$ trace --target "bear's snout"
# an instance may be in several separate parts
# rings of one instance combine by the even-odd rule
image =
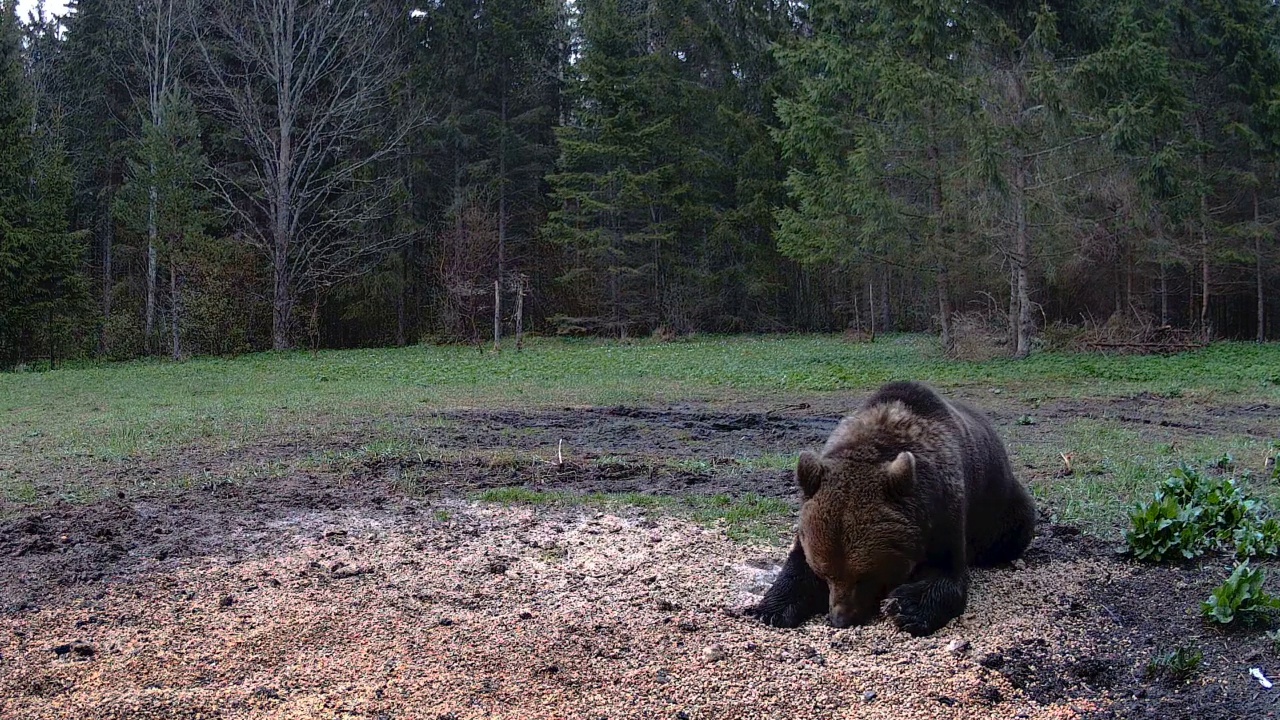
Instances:
[[[828,614],[828,623],[833,627],[841,629],[865,624],[874,619],[875,611],[857,610],[853,605],[841,603],[833,603]]]
[[[828,617],[829,624],[833,627],[842,629],[854,626],[856,624],[852,617],[853,616],[838,614],[831,612]]]

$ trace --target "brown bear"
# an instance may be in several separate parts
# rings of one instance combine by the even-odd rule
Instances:
[[[990,566],[1013,561],[1021,555],[1032,539],[1036,516],[1033,499],[1014,476],[1006,451],[991,422],[971,407],[944,399],[920,383],[900,382],[884,385],[832,432],[820,456],[807,450],[800,455],[795,474],[803,497],[797,537],[786,563],[763,600],[749,611],[769,625],[794,628],[815,615],[828,611],[830,625],[844,627],[871,622],[882,609],[901,629],[914,635],[929,635],[963,612],[967,603],[968,565]]]

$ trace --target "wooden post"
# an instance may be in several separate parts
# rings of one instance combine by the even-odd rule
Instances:
[[[525,292],[525,276],[521,275],[517,277],[517,291],[515,315],[516,350],[518,352],[522,351],[523,339],[523,299]]]
[[[494,338],[494,352],[500,352],[501,348],[500,346],[501,302],[501,285],[500,280],[495,280],[494,285],[494,316],[493,320]]]

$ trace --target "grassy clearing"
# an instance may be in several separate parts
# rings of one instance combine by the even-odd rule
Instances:
[[[1193,353],[1164,357],[1114,357],[1045,353],[1023,361],[953,362],[943,358],[933,337],[886,336],[871,344],[847,343],[837,336],[701,337],[673,343],[535,339],[523,354],[481,352],[471,348],[426,346],[397,349],[262,354],[237,358],[202,358],[179,364],[157,361],[72,367],[41,373],[0,374],[0,505],[29,505],[54,496],[75,502],[89,502],[106,490],[88,485],[77,470],[89,463],[121,463],[204,445],[226,451],[226,466],[198,476],[177,467],[145,482],[172,493],[258,480],[308,468],[257,460],[235,448],[279,437],[288,445],[316,449],[302,464],[337,472],[376,459],[419,461],[393,481],[414,494],[433,470],[425,462],[478,462],[495,469],[538,470],[552,459],[531,450],[522,427],[504,428],[499,449],[429,446],[420,440],[423,426],[446,429],[455,421],[436,414],[454,408],[521,410],[586,405],[748,402],[758,408],[866,391],[890,379],[921,379],[942,389],[989,393],[995,405],[1026,407],[1030,413],[1006,428],[1008,442],[1039,498],[1062,518],[1103,534],[1113,534],[1126,506],[1149,491],[1181,462],[1205,464],[1230,454],[1242,468],[1261,468],[1268,440],[1237,433],[1214,436],[1192,433],[1170,434],[1114,419],[1069,420],[1050,426],[1038,424],[1034,408],[1055,398],[1109,398],[1148,394],[1191,405],[1280,403],[1280,346],[1222,342]],[[636,506],[685,513],[744,532],[780,510],[758,499],[656,498],[652,496],[550,496],[519,501]],[[658,471],[716,475],[789,469],[796,456],[746,447],[729,462],[698,457],[598,458],[598,465],[640,464]],[[1059,478],[1060,452],[1072,453],[1074,474]],[[1280,506],[1280,489],[1267,484],[1256,491]]]
[[[1106,396],[1150,392],[1173,397],[1247,396],[1261,402],[1280,400],[1280,346],[1223,342],[1197,352],[1168,357],[1110,357],[1045,353],[1023,361],[952,362],[943,358],[933,337],[907,335],[885,337],[873,344],[846,343],[836,336],[698,338],[684,342],[619,344],[600,341],[536,339],[524,353],[491,354],[470,348],[425,346],[395,349],[257,354],[238,358],[202,358],[179,364],[157,361],[66,368],[48,372],[0,375],[0,454],[120,459],[199,442],[232,445],[279,432],[314,437],[345,431],[361,432],[428,411],[455,407],[516,408],[738,400],[785,401],[796,396],[865,390],[892,379],[922,379],[943,388],[996,386],[1027,400],[1069,396]]]
[[[487,490],[474,496],[480,502],[508,505],[532,505],[554,507],[582,507],[615,511],[631,508],[646,511],[685,516],[707,527],[722,527],[730,538],[740,541],[777,542],[788,532],[795,515],[795,508],[785,502],[752,494],[733,497],[723,495],[707,496],[670,496],[639,493],[578,493],[566,491],[541,491],[520,487]]]

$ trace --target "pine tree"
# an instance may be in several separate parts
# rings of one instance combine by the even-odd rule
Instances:
[[[571,92],[576,107],[571,122],[559,132],[561,153],[556,172],[548,177],[555,206],[546,229],[548,236],[568,249],[576,260],[561,280],[585,289],[584,298],[593,312],[586,324],[619,335],[659,326],[670,318],[664,281],[679,219],[677,210],[687,192],[678,168],[685,139],[678,127],[682,86],[674,69],[678,57],[663,51],[666,27],[655,3],[639,4],[608,0],[592,0],[579,4],[582,50],[576,69],[579,75]]]
[[[951,349],[952,275],[965,252],[967,201],[972,192],[969,148],[974,141],[971,119],[978,106],[968,84],[975,34],[984,14],[981,6],[928,0],[921,2],[850,2],[846,0],[816,0],[809,6],[813,32],[780,55],[784,70],[797,80],[791,95],[779,101],[781,147],[791,166],[787,184],[793,205],[779,212],[779,246],[790,256],[809,263],[829,265],[891,258],[933,275],[943,346]]]
[[[201,185],[209,177],[200,139],[200,127],[189,97],[176,86],[169,89],[160,100],[163,122],[154,122],[150,117],[144,118],[140,141],[133,156],[127,164],[126,180],[116,199],[116,215],[137,234],[156,238],[148,250],[155,250],[156,266],[167,265],[169,276],[169,314],[170,354],[175,361],[182,357],[182,333],[180,280],[188,263],[193,244],[201,241],[208,218],[209,198]]]
[[[32,103],[33,83],[23,67],[31,67],[23,58],[22,29],[16,14],[16,2],[6,1],[0,14],[0,364],[10,365],[42,354],[55,363],[60,355],[59,341],[69,338],[86,292],[80,270],[81,236],[68,232],[67,210],[70,202],[71,180],[55,104],[49,103],[45,118],[37,115]],[[51,52],[55,49],[54,39],[41,37],[39,47]]]
[[[62,52],[63,90],[67,98],[66,126],[69,152],[75,177],[74,227],[92,230],[94,270],[96,277],[98,328],[97,352],[101,357],[116,353],[131,355],[137,348],[119,344],[112,330],[119,322],[115,314],[117,287],[115,222],[113,211],[114,195],[122,181],[125,152],[130,142],[129,129],[138,125],[131,117],[135,109],[127,88],[126,75],[117,70],[126,57],[125,41],[118,22],[112,20],[122,12],[120,0],[71,0],[66,21],[65,46]]]

